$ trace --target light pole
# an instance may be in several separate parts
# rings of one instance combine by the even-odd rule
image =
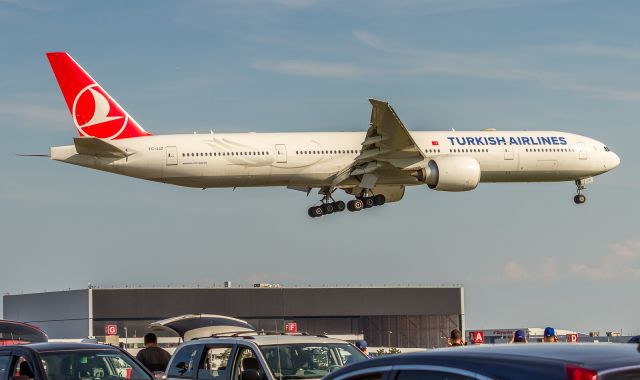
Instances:
[[[391,351],[391,336],[392,332],[390,329],[388,332],[388,343],[389,351]]]

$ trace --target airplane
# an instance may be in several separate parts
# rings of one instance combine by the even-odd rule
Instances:
[[[310,193],[314,189],[319,189],[320,200],[306,211],[310,217],[317,217],[347,210],[353,212],[402,200],[407,186],[426,186],[433,190],[457,192],[473,190],[481,183],[574,181],[576,186],[575,204],[582,204],[586,201],[585,186],[593,181],[593,177],[612,170],[620,164],[620,158],[603,143],[591,138],[570,133],[551,131],[499,131],[492,129],[477,131],[408,131],[388,102],[369,98],[372,108],[368,131],[362,132],[229,133],[153,135],[144,129],[66,52],[51,52],[46,54],[79,134],[73,141],[73,145],[52,147],[49,156],[53,160],[151,181],[193,188],[224,188],[278,186]],[[333,198],[333,193],[339,189],[354,197],[346,203]]]

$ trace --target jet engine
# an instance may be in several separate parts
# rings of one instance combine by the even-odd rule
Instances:
[[[426,167],[411,174],[420,181],[426,184],[432,189],[440,191],[467,191],[475,189],[480,181],[481,173],[479,163],[473,157],[465,156],[444,156],[431,159]]]

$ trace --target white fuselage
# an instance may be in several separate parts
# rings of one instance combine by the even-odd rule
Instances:
[[[51,148],[51,159],[143,179],[183,186],[203,188],[272,186],[311,187],[330,186],[334,175],[352,163],[359,154],[366,132],[307,132],[299,133],[224,133],[149,136],[108,141],[131,155],[125,158],[107,158],[78,154],[74,145]],[[525,182],[568,181],[591,177],[608,171],[616,167],[620,161],[617,155],[606,148],[603,143],[587,137],[563,132],[450,131],[410,132],[428,161],[436,156],[468,156],[476,159],[481,169],[481,182]],[[381,176],[378,184],[418,185],[422,183],[409,176]]]

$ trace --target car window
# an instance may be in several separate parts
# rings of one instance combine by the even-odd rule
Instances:
[[[291,344],[269,345],[260,347],[269,366],[275,378],[291,379],[320,378],[338,369],[347,364],[360,360],[365,360],[366,358],[358,349],[351,345],[344,343],[307,343],[303,344]],[[350,353],[350,362],[346,363],[346,354],[343,356],[338,348],[341,348]]]
[[[170,364],[170,368],[168,370],[167,377],[192,378],[194,374],[194,368],[198,366],[197,361],[201,346],[197,345],[187,345],[178,350]]]
[[[256,370],[261,377],[264,373],[264,371],[254,351],[247,347],[241,347],[236,355],[236,359],[234,367],[234,371],[232,376],[232,380],[242,380],[242,372],[246,370]]]
[[[229,359],[233,348],[231,345],[207,347],[206,346],[202,361],[198,369],[197,378],[204,380],[209,380],[213,379],[218,380],[226,379]]]
[[[128,356],[119,351],[113,350],[80,350],[76,351],[61,351],[41,352],[40,355],[42,364],[47,380],[98,380],[102,379],[117,380],[151,380],[151,376],[146,373],[143,369]]]
[[[5,379],[7,378],[7,375],[9,371],[10,362],[11,357],[7,355],[3,356],[0,356],[0,379],[4,380]]]
[[[33,369],[34,365],[24,356],[20,356],[18,357],[14,357],[14,364],[12,372],[12,378],[24,380],[28,379],[32,379],[35,377]]]
[[[398,373],[396,380],[472,380],[474,378],[454,373],[449,373],[442,371],[420,370],[406,370]]]

